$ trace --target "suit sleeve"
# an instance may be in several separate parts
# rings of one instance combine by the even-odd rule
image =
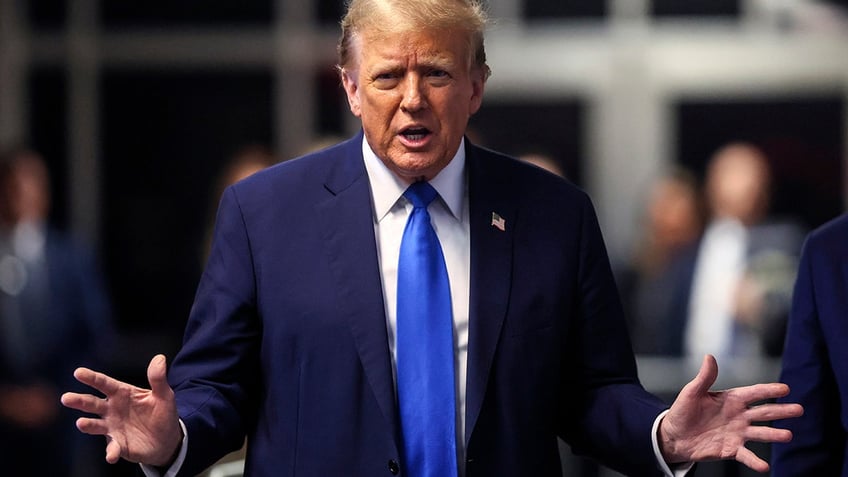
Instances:
[[[666,406],[662,401],[644,390],[638,379],[636,366],[620,301],[595,213],[587,197],[582,220],[578,285],[575,317],[569,330],[565,360],[573,372],[562,375],[561,394],[567,398],[562,408],[561,421],[561,435],[579,453],[585,453],[628,475],[661,475],[651,442],[651,430],[655,419]]]
[[[789,322],[781,376],[781,381],[789,385],[792,393],[780,401],[801,403],[806,413],[800,418],[776,422],[776,427],[783,427],[792,431],[794,437],[789,444],[774,444],[772,462],[774,477],[805,475],[839,475],[845,437],[839,427],[839,396],[820,321],[820,310],[817,301],[817,280],[827,280],[822,276],[821,261],[833,260],[825,253],[820,253],[813,236],[804,247],[793,296],[793,303]]]
[[[179,414],[184,423],[189,437],[186,459],[178,475],[195,475],[229,451],[238,449],[242,444],[255,402],[259,378],[257,377],[260,328],[256,305],[255,278],[248,235],[234,190],[230,188],[225,193],[219,209],[210,257],[201,279],[187,325],[182,348],[176,357],[169,373],[169,379],[175,390]]]

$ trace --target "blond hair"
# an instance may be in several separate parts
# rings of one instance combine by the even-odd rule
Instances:
[[[338,43],[339,69],[350,67],[353,60],[353,52],[354,40],[365,33],[372,34],[384,34],[408,31],[440,30],[457,29],[467,33],[469,60],[469,67],[473,66],[481,70],[487,78],[491,71],[486,63],[486,55],[484,47],[484,32],[488,22],[487,14],[479,0],[349,0],[346,13],[341,22],[341,36]]]

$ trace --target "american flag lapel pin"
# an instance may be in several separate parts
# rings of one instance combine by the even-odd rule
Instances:
[[[501,231],[505,231],[505,219],[495,212],[492,212],[491,225],[495,227]]]

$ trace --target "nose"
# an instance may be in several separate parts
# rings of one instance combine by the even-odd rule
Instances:
[[[423,81],[415,75],[408,75],[405,81],[403,96],[401,104],[401,109],[406,112],[413,113],[425,109],[427,105]]]

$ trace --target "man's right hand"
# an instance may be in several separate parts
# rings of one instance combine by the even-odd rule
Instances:
[[[115,463],[120,459],[161,467],[169,467],[173,462],[181,446],[183,436],[176,409],[174,393],[166,379],[166,356],[158,355],[151,360],[147,370],[147,376],[151,389],[139,388],[86,368],[79,368],[73,373],[76,379],[102,393],[104,397],[87,394],[65,393],[60,399],[64,406],[98,416],[79,418],[76,423],[79,430],[86,434],[106,436],[106,462]]]

